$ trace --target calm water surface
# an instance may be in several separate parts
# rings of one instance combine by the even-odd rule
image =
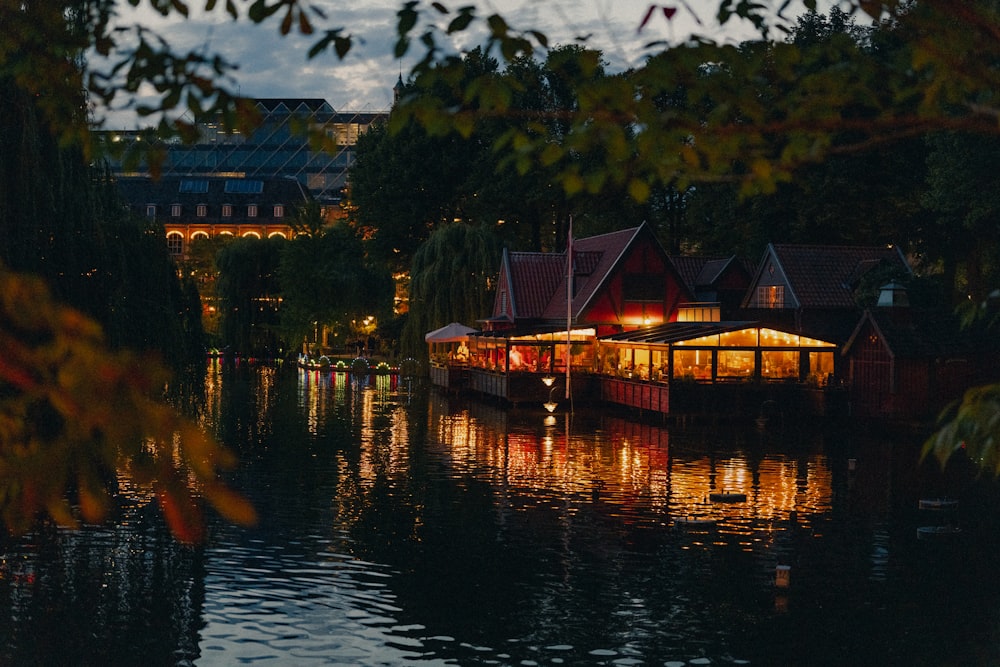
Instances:
[[[916,462],[919,438],[887,440],[859,435],[846,426],[809,430],[776,423],[765,431],[736,425],[653,426],[619,414],[559,413],[550,423],[535,409],[502,410],[488,403],[448,398],[387,376],[360,387],[343,376],[261,367],[212,367],[193,407],[205,425],[242,457],[231,481],[255,502],[263,521],[251,531],[214,522],[206,546],[192,550],[173,543],[142,491],[124,493],[117,524],[74,532],[50,528],[0,544],[0,665],[384,665],[411,664],[582,665],[1000,665],[1000,569],[996,565],[1000,519],[997,485],[958,461],[944,471]],[[917,499],[947,496],[961,501],[953,513],[918,510]],[[961,535],[918,540],[918,526],[960,524]],[[746,495],[745,502],[713,502],[709,494],[721,491]],[[788,568],[788,587],[775,586],[777,567]]]

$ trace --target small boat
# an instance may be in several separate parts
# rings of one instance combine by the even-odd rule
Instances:
[[[922,526],[917,528],[917,533],[918,539],[935,539],[960,534],[962,529],[957,526],[947,525],[934,525],[930,526]]]
[[[734,492],[728,492],[724,490],[723,491],[710,493],[709,498],[712,502],[728,503],[745,502],[747,498],[746,493]]]
[[[918,508],[922,510],[938,510],[955,509],[958,505],[958,500],[943,498],[921,499],[918,502]]]

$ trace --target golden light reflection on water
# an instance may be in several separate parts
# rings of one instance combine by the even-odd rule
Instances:
[[[429,446],[442,451],[459,474],[473,474],[492,483],[500,504],[522,508],[551,504],[556,497],[578,507],[599,503],[604,513],[629,520],[635,515],[662,526],[682,526],[691,533],[704,535],[703,542],[734,541],[747,550],[772,542],[774,532],[793,528],[811,530],[814,517],[828,513],[832,500],[832,472],[824,454],[797,451],[793,457],[765,450],[758,443],[726,444],[715,448],[704,434],[696,436],[680,431],[675,437],[668,427],[656,427],[607,416],[591,421],[560,415],[553,426],[527,415],[516,422],[506,411],[476,405],[452,411],[446,399],[438,398],[431,402]]]
[[[444,462],[454,479],[471,478],[490,484],[498,512],[526,512],[536,508],[558,508],[560,513],[594,512],[624,524],[682,531],[691,537],[691,547],[728,543],[749,551],[769,547],[782,530],[815,530],[815,518],[828,515],[831,506],[833,475],[823,451],[810,452],[808,443],[786,443],[795,453],[786,455],[751,439],[741,442],[713,440],[721,435],[654,426],[612,416],[556,414],[554,422],[538,412],[508,409],[482,402],[454,401],[435,393],[429,399],[426,444],[429,453]],[[373,376],[362,383],[338,373],[317,374],[313,371],[299,373],[300,399],[311,433],[320,430],[332,404],[345,406],[351,412],[359,449],[352,455],[337,453],[340,483],[337,503],[341,521],[363,511],[364,498],[381,479],[391,486],[410,477],[411,428],[395,376]],[[733,502],[718,502],[713,493],[737,494]]]

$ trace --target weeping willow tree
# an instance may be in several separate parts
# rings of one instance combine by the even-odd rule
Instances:
[[[427,351],[423,336],[427,332],[451,322],[460,322],[471,326],[492,308],[495,278],[501,255],[501,244],[495,232],[486,226],[456,223],[438,227],[416,251],[411,267],[410,312],[402,334],[403,354],[418,358],[426,357]]]

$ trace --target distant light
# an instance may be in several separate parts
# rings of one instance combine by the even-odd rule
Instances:
[[[546,376],[541,379],[545,386],[550,387],[554,384],[555,378],[556,377],[550,376]]]

